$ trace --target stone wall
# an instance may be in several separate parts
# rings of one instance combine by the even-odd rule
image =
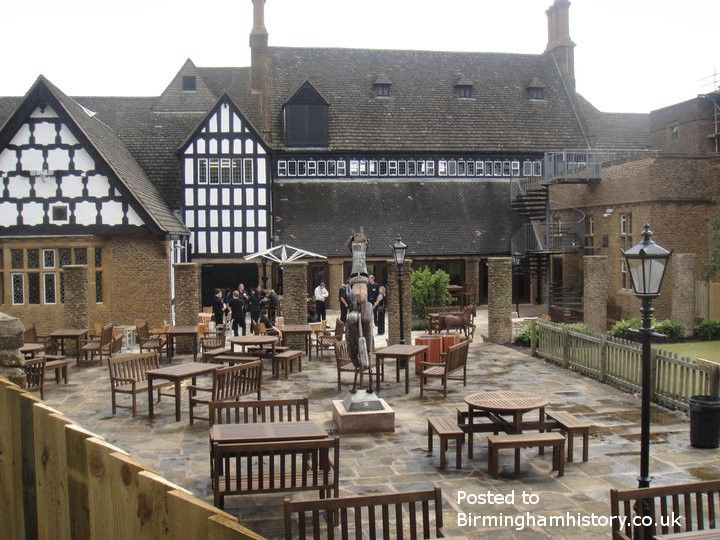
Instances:
[[[496,343],[508,343],[512,341],[511,313],[512,309],[512,259],[508,257],[494,257],[488,259],[489,285],[488,298],[488,341]]]
[[[65,298],[63,327],[67,328],[80,329],[85,329],[89,328],[88,312],[88,269],[87,265],[70,265],[64,267]]]
[[[469,299],[469,303],[479,305],[480,278],[480,257],[469,257],[465,259],[465,291],[468,295]]]
[[[308,266],[306,262],[295,262],[284,265],[284,275],[283,306],[282,311],[285,324],[307,324],[307,274]],[[304,345],[303,336],[289,336],[286,340],[287,345],[293,349],[302,350]]]
[[[326,284],[329,294],[329,296],[326,302],[328,309],[339,310],[340,308],[338,296],[339,290],[343,282],[343,260],[329,260],[329,279]]]
[[[591,329],[603,333],[607,330],[607,296],[608,292],[607,269],[607,257],[603,256],[583,256],[584,281],[583,302],[584,323]]]
[[[5,377],[21,387],[25,387],[26,379],[22,367],[25,363],[24,358],[19,349],[24,344],[23,339],[24,328],[19,319],[0,313],[0,377]]]
[[[196,263],[181,263],[173,265],[175,276],[175,325],[196,325],[198,322],[198,314],[201,308],[200,281],[200,266]],[[181,354],[193,354],[193,341],[189,338],[176,338],[176,351]]]
[[[393,259],[387,262],[387,281],[386,290],[387,294],[386,311],[386,319],[387,341],[388,345],[400,344],[399,290],[397,265]],[[405,344],[412,344],[412,291],[411,284],[412,260],[406,258],[404,263],[403,284],[403,334]]]
[[[685,325],[685,335],[688,336],[692,335],[695,324],[695,284],[694,280],[695,270],[695,254],[691,253],[673,253],[669,263],[668,273],[672,276],[672,288],[670,292],[666,290],[667,285],[663,286],[671,297],[671,320]]]

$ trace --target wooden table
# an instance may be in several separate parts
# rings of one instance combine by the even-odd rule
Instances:
[[[242,347],[242,353],[244,354],[247,346],[258,346],[263,348],[267,345],[271,346],[273,359],[275,355],[275,347],[277,343],[277,337],[269,335],[247,335],[245,336],[234,336],[227,339],[227,340],[231,345],[231,352],[235,352],[235,345],[238,345]]]
[[[191,362],[147,371],[149,419],[154,417],[153,402],[153,381],[156,379],[162,379],[174,382],[176,422],[181,420],[181,382],[186,379],[191,378],[194,386],[196,383],[196,377],[201,374],[210,373],[224,366],[217,364]]]
[[[59,352],[61,355],[65,355],[65,351],[64,347],[66,339],[70,339],[75,340],[76,348],[76,356],[78,365],[81,353],[81,340],[86,339],[88,332],[86,329],[73,329],[63,328],[53,332],[48,336],[52,339],[55,350]],[[60,344],[58,348],[58,340]]]
[[[280,329],[283,337],[282,340],[284,345],[287,335],[304,335],[305,347],[309,360],[310,358],[312,347],[312,335],[314,331],[309,324],[286,324]]]
[[[322,425],[311,421],[298,421],[296,422],[274,422],[231,424],[215,424],[210,429],[210,437],[211,443],[231,443],[288,441],[312,439],[322,439],[328,437],[327,433]]]
[[[707,529],[695,531],[691,531],[676,533],[671,533],[661,534],[653,536],[653,539],[658,540],[703,540],[716,539],[720,538],[720,529],[714,528],[716,529]]]
[[[193,361],[197,360],[198,338],[198,325],[176,325],[178,326],[173,326],[163,331],[167,338],[167,348],[168,362],[170,362],[174,356],[175,342],[175,338],[180,337],[193,337]]]
[[[399,374],[401,368],[405,370],[405,394],[409,394],[409,367],[410,359],[422,353],[425,359],[429,347],[422,345],[403,345],[398,344],[375,351],[376,363],[376,389],[380,391],[381,370],[381,366],[383,371],[382,375],[384,380],[384,360],[387,358],[396,358],[396,381],[399,382]]]
[[[30,359],[34,359],[37,355],[37,354],[45,351],[45,345],[40,343],[25,343],[19,350],[21,354],[22,354]]]
[[[466,397],[464,401],[468,406],[468,423],[467,427],[468,437],[468,456],[471,460],[473,456],[473,421],[476,411],[481,411],[490,419],[498,431],[503,431],[507,433],[522,433],[523,426],[522,419],[523,414],[539,408],[539,425],[545,424],[545,406],[550,402],[541,395],[528,392],[500,391],[473,394]],[[516,449],[515,457],[516,463],[516,470],[518,470],[520,449]],[[513,416],[512,422],[507,421],[503,416]]]

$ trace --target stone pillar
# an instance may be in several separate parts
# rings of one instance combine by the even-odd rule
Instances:
[[[87,329],[89,324],[88,317],[88,269],[87,265],[68,265],[63,268],[64,274],[64,293],[65,297],[64,306],[64,327],[76,329]]]
[[[201,273],[199,263],[174,263],[175,281],[174,301],[175,309],[175,325],[198,325],[198,314],[201,308],[200,279]],[[175,351],[179,354],[193,354],[193,341],[190,337],[184,338],[180,337],[175,340]]]
[[[465,292],[468,293],[469,304],[479,305],[480,277],[479,267],[480,261],[480,257],[467,257],[465,260]]]
[[[387,294],[386,309],[386,329],[388,333],[387,340],[388,345],[400,344],[399,294],[397,264],[394,259],[387,261],[387,279],[386,290]],[[411,283],[412,263],[411,259],[406,258],[404,263],[403,284],[403,310],[404,340],[405,344],[412,344],[412,292]]]
[[[583,282],[584,286],[583,295],[583,319],[585,324],[592,330],[602,333],[607,332],[607,308],[608,286],[608,261],[606,256],[594,255],[596,256],[583,256]]]
[[[22,368],[25,362],[24,357],[18,349],[24,344],[23,337],[24,328],[19,319],[0,313],[0,377],[5,377],[22,388],[26,386],[26,378]],[[6,410],[3,414],[7,414]]]
[[[339,310],[340,308],[338,297],[339,289],[343,282],[343,262],[341,258],[336,260],[329,260],[329,275],[327,285],[329,296],[326,302],[328,309]]]
[[[537,305],[537,271],[530,271],[529,276],[530,284],[529,282],[530,298],[530,305]]]
[[[488,259],[489,288],[488,295],[488,341],[498,343],[508,343],[512,341],[511,313],[512,309],[512,259],[508,257],[493,257]]]
[[[307,262],[294,262],[284,264],[284,283],[283,306],[282,312],[285,324],[307,324],[307,275],[308,267]],[[304,350],[304,340],[303,336],[288,336],[286,340],[287,345],[293,349],[300,350]]]
[[[674,253],[671,257],[670,261],[671,283],[672,287],[671,298],[671,320],[685,325],[685,335],[688,336],[692,335],[695,324],[695,253]]]

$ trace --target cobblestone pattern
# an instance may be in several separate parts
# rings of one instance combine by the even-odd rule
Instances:
[[[607,267],[607,256],[583,256],[584,272],[584,280],[583,303],[584,323],[591,329],[604,333],[607,329],[607,302],[608,290]]]
[[[175,278],[175,325],[196,325],[198,322],[198,314],[201,308],[200,301],[200,266],[196,263],[180,263],[174,264]],[[194,345],[193,340],[188,337],[180,337],[175,340],[176,344],[175,347],[179,354],[186,354],[191,353]]]
[[[26,380],[24,373],[21,367],[24,363],[24,357],[18,350],[23,344],[23,336],[24,328],[19,319],[0,313],[0,377],[4,377],[24,388]]]
[[[512,259],[508,257],[488,258],[488,274],[489,278],[488,297],[488,340],[495,343],[508,343],[512,341],[511,313],[512,309]]]
[[[64,283],[65,291],[64,314],[63,326],[67,328],[87,329],[89,324],[88,315],[88,269],[87,265],[69,265],[64,267]]]
[[[306,262],[298,262],[284,265],[284,283],[283,306],[282,310],[285,324],[307,324],[307,273],[308,267]],[[299,350],[303,350],[304,346],[303,336],[288,336],[286,340],[287,346]]]
[[[672,276],[671,307],[671,319],[684,325],[686,337],[692,335],[696,320],[695,317],[695,284],[694,280],[695,270],[695,253],[674,253],[671,257],[669,270]]]
[[[387,292],[386,315],[386,329],[388,334],[387,343],[391,345],[400,343],[399,299],[398,292],[399,291],[397,265],[394,260],[387,262],[387,281],[386,288]],[[403,314],[404,338],[405,344],[411,344],[412,318],[412,291],[411,284],[412,260],[406,258],[404,263],[403,286]]]

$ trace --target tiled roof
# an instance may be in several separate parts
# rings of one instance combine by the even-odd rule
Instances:
[[[582,113],[586,119],[594,147],[599,148],[626,149],[643,149],[650,148],[650,115],[642,113],[606,113],[600,111],[580,95],[576,94],[578,103]]]
[[[335,183],[309,182],[275,182],[274,198],[276,219],[275,230],[281,242],[328,256],[348,256],[346,244],[353,228],[357,231],[361,225],[370,240],[369,255],[391,257],[390,246],[399,234],[408,245],[408,255],[446,255],[509,254],[511,232],[519,227],[518,219],[510,209],[509,184],[498,182],[482,182],[406,180],[402,182],[339,182]]]

